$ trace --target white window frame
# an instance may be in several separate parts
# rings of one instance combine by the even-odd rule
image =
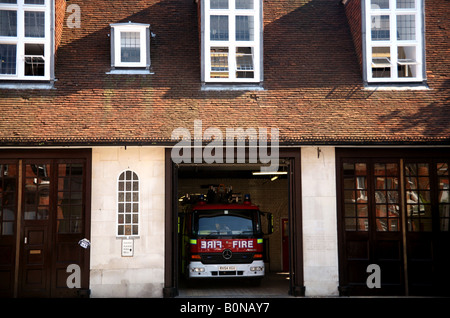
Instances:
[[[114,68],[150,68],[150,52],[149,48],[150,44],[149,32],[150,24],[133,23],[129,22],[130,23],[121,23],[111,24],[112,35],[111,48],[111,66],[114,70]],[[140,34],[140,62],[121,62],[121,32],[136,32]]]
[[[423,12],[423,0],[415,0],[415,8],[411,9],[407,8],[396,8],[396,0],[389,0],[389,9],[372,8],[371,0],[364,0],[365,14],[365,59],[364,63],[366,79],[368,83],[404,83],[423,82],[425,79],[424,63],[425,63],[424,55]],[[372,49],[377,47],[386,47],[390,48],[390,58],[386,61],[390,66],[390,77],[373,77],[372,68],[372,57],[373,59]],[[416,52],[415,61],[410,64],[416,66],[416,77],[399,77],[398,66],[405,63],[398,60],[398,51],[399,47],[414,47]],[[397,40],[397,15],[414,15],[415,19],[415,40]],[[372,41],[372,16],[389,16],[389,40]]]
[[[117,178],[117,183],[116,200],[117,198],[116,206],[117,210],[116,215],[116,228],[115,226],[116,237],[125,238],[132,237],[136,238],[140,236],[141,226],[140,228],[141,214],[141,208],[140,199],[141,201],[140,180],[139,175],[134,170],[128,169],[120,172]],[[138,189],[134,191],[132,187],[130,191],[127,191],[131,193],[131,201],[126,200],[126,192],[127,194],[126,186],[126,182],[131,180],[126,179],[126,173],[131,171],[131,175],[135,174],[137,179],[135,180],[132,176],[132,182],[137,181],[138,183]],[[124,194],[124,213],[124,223],[119,223],[119,214],[121,213],[119,210],[119,204],[122,202],[119,200],[119,196],[122,191]],[[131,223],[129,224],[126,223],[125,217],[127,213],[126,210],[126,203],[131,202]],[[130,225],[132,230],[134,225],[137,225],[138,230],[138,234],[125,234],[125,225]],[[119,228],[120,224],[124,226],[124,234],[119,234]],[[138,219],[137,224],[133,222],[133,213],[138,215]],[[138,196],[138,200],[136,201],[133,200],[133,192],[137,192]],[[138,209],[137,213],[133,212],[133,204],[136,203]],[[119,186],[120,182],[124,182],[124,190],[120,190]],[[125,179],[119,180],[123,173]]]
[[[37,4],[25,4],[25,0],[17,0],[17,4],[4,3],[0,3],[0,10],[10,10],[17,11],[17,37],[0,36],[0,44],[12,44],[16,45],[16,74],[0,74],[0,80],[49,81],[53,75],[52,73],[53,63],[53,30],[53,21],[52,14],[54,6],[54,0],[45,0],[45,5]],[[35,76],[25,75],[25,44],[44,44],[44,76]],[[45,26],[45,37],[41,38],[25,37],[25,11],[44,12]]]
[[[225,83],[229,82],[236,83],[257,83],[262,82],[262,31],[262,0],[254,0],[253,9],[235,9],[235,0],[229,0],[228,9],[210,9],[210,0],[203,0],[202,4],[204,7],[204,16],[201,21],[204,23],[203,42],[203,78],[205,82],[214,83]],[[228,78],[210,78],[211,68],[211,48],[216,47],[228,47]],[[236,63],[236,47],[251,47],[253,51],[253,70],[254,74],[253,78],[237,78],[236,75],[237,68]],[[224,15],[228,16],[228,41],[211,41],[210,36],[210,19],[211,15]],[[254,32],[252,41],[236,41],[236,16],[254,16]]]

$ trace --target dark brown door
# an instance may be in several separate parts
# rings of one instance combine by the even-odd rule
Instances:
[[[51,261],[52,238],[52,220],[54,212],[52,211],[53,202],[51,193],[53,189],[52,166],[50,163],[43,161],[38,162],[28,161],[24,161],[23,166],[22,230],[21,241],[21,254],[19,272],[19,295],[22,297],[46,297],[50,296]]]
[[[404,294],[403,252],[400,201],[400,166],[398,160],[368,159],[348,159],[340,162],[339,176],[340,186],[339,204],[341,215],[340,277],[342,294],[372,295],[382,294],[387,295]],[[370,264],[378,265],[381,270],[381,282],[382,288],[368,288],[367,279],[371,272],[367,270]]]
[[[443,150],[399,151],[365,150],[365,157],[352,157],[357,151],[339,150],[337,156],[339,242],[340,290],[341,294],[356,295],[449,295],[450,277],[450,204],[449,171],[450,161],[448,152]],[[367,270],[369,264],[379,265],[381,272],[381,288],[368,288],[367,279],[370,274]]]
[[[89,293],[89,249],[85,249],[77,243],[84,238],[89,239],[90,209],[90,162],[91,150],[61,151],[10,151],[0,150],[0,297],[86,297]],[[73,283],[68,285],[67,280],[72,271],[67,271],[69,265],[77,265],[79,269],[77,281],[82,286],[73,288]]]
[[[407,229],[406,240],[408,252],[408,286],[410,295],[450,295],[449,289],[450,281],[450,221],[449,159],[411,159],[405,160],[405,195]]]
[[[85,160],[66,159],[68,160],[58,160],[55,164],[55,210],[55,226],[54,233],[53,248],[55,252],[52,256],[52,296],[57,297],[68,297],[87,296],[87,292],[89,284],[89,269],[88,256],[90,251],[81,247],[78,242],[87,236],[86,229],[88,218],[86,210],[88,201],[87,197],[89,194],[87,190],[88,182],[88,173]],[[71,289],[67,288],[67,278],[70,273],[67,273],[67,267],[71,264],[75,264],[79,266],[81,270],[81,289]]]

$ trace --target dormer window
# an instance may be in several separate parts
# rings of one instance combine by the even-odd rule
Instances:
[[[150,24],[133,23],[129,22],[130,23],[123,23],[111,24],[111,65],[112,69],[120,68],[123,69],[150,69]]]
[[[52,0],[0,0],[0,80],[50,80],[52,76],[53,53],[51,24],[52,24]]]
[[[202,11],[202,81],[212,83],[257,83],[262,82],[262,0],[202,0],[201,5]]]
[[[378,83],[383,82],[387,83],[398,82],[422,82],[425,78],[424,72],[425,68],[424,64],[423,49],[424,36],[423,31],[423,0],[364,0],[365,10],[365,33],[366,37],[365,42],[366,51],[365,58],[365,70],[368,83]]]

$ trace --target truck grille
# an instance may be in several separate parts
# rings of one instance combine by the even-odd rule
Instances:
[[[223,257],[222,253],[204,253],[206,254],[201,254],[201,260],[203,264],[249,264],[253,262],[253,253],[233,253],[231,257],[232,258],[226,259]]]

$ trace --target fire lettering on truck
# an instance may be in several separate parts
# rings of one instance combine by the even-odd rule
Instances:
[[[251,240],[247,241],[243,240],[239,240],[237,241],[233,241],[233,248],[253,248],[253,241]]]
[[[220,241],[216,241],[210,240],[208,241],[201,241],[201,247],[202,249],[217,248],[222,248],[222,242]]]

